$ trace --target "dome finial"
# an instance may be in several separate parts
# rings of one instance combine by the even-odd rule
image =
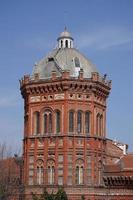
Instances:
[[[73,48],[73,39],[70,32],[67,31],[67,27],[65,26],[64,30],[57,39],[58,43],[58,47],[61,48]]]
[[[67,31],[67,26],[65,25],[64,31]]]

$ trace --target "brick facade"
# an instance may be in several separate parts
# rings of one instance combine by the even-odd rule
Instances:
[[[110,142],[110,144],[106,137],[106,101],[111,88],[111,82],[107,80],[105,76],[101,77],[98,72],[93,72],[88,79],[84,78],[84,70],[80,69],[78,78],[71,77],[69,71],[64,70],[59,78],[54,70],[51,74],[51,78],[47,79],[41,79],[37,73],[32,77],[25,75],[23,79],[20,82],[21,93],[24,99],[24,134],[23,147],[24,171],[23,175],[24,189],[24,200],[31,200],[31,192],[37,193],[38,195],[42,193],[45,186],[49,192],[57,190],[59,186],[63,186],[68,196],[69,200],[80,200],[82,195],[84,195],[86,200],[101,200],[108,199],[112,200],[119,199],[128,200],[133,199],[133,191],[126,189],[110,189],[106,187],[103,181],[104,165],[120,158],[123,154],[121,150]]]

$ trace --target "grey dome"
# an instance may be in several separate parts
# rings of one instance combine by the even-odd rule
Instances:
[[[57,41],[62,38],[71,38],[73,41],[72,35],[71,37],[71,33],[66,30],[64,30],[57,39]]]
[[[73,39],[70,32],[68,31],[66,27],[65,27],[64,31],[60,33],[60,35],[57,39],[58,42],[60,39],[66,38],[69,38],[73,40]]]
[[[45,57],[36,64],[33,71],[33,75],[38,72],[40,79],[46,79],[51,77],[51,75],[52,71],[56,71],[57,75],[57,76],[61,76],[62,72],[65,70],[69,70],[70,72],[70,76],[73,77],[78,77],[80,68],[81,69],[83,69],[84,74],[84,78],[90,78],[92,72],[97,72],[95,65],[94,65],[84,56],[76,49],[74,48],[58,48],[54,50],[51,53]]]
[[[61,76],[64,70],[70,71],[70,76],[75,78],[79,76],[79,72],[81,68],[82,69],[84,73],[83,73],[84,78],[90,78],[92,72],[97,72],[95,65],[94,65],[84,56],[80,53],[77,49],[73,48],[73,39],[70,33],[70,32],[67,31],[66,26],[65,29],[60,35],[57,39],[58,43],[58,48],[54,49],[51,53],[38,62],[35,66],[33,72],[33,76],[34,78],[34,74],[38,73],[41,80],[42,79],[47,79],[51,77],[52,73],[52,71],[56,71],[57,75],[57,76]]]

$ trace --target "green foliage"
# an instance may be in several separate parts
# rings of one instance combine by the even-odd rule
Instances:
[[[81,200],[85,200],[85,196],[83,194],[81,197]]]
[[[33,200],[39,200],[39,196],[38,198],[37,195],[33,193],[31,193],[32,197]]]
[[[59,188],[57,193],[55,197],[55,200],[68,200],[67,195],[63,188]]]
[[[2,184],[0,184],[0,200],[6,200],[6,193],[4,188]]]
[[[47,191],[45,187],[43,194],[42,193],[41,197],[38,197],[36,194],[32,193],[32,199],[35,200],[68,200],[67,195],[63,188],[59,188],[56,194],[53,194],[53,191],[50,195]]]
[[[41,200],[54,200],[55,199],[55,195],[53,193],[49,194],[46,189],[45,187],[43,194],[41,196]]]

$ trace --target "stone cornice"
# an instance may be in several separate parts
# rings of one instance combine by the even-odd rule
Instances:
[[[81,70],[79,77],[77,78],[70,77],[68,72],[66,70],[61,77],[59,77],[55,76],[55,72],[52,73],[52,75],[51,79],[43,80],[38,78],[40,77],[36,74],[33,80],[29,77],[31,76],[25,75],[23,79],[20,80],[20,87],[23,98],[26,94],[30,94],[34,95],[51,93],[67,91],[73,92],[73,91],[81,93],[93,93],[99,96],[108,97],[111,87],[111,81],[108,81],[104,78],[106,77],[100,77],[98,73],[92,73],[92,77],[89,79],[87,79],[83,78],[83,74]]]

